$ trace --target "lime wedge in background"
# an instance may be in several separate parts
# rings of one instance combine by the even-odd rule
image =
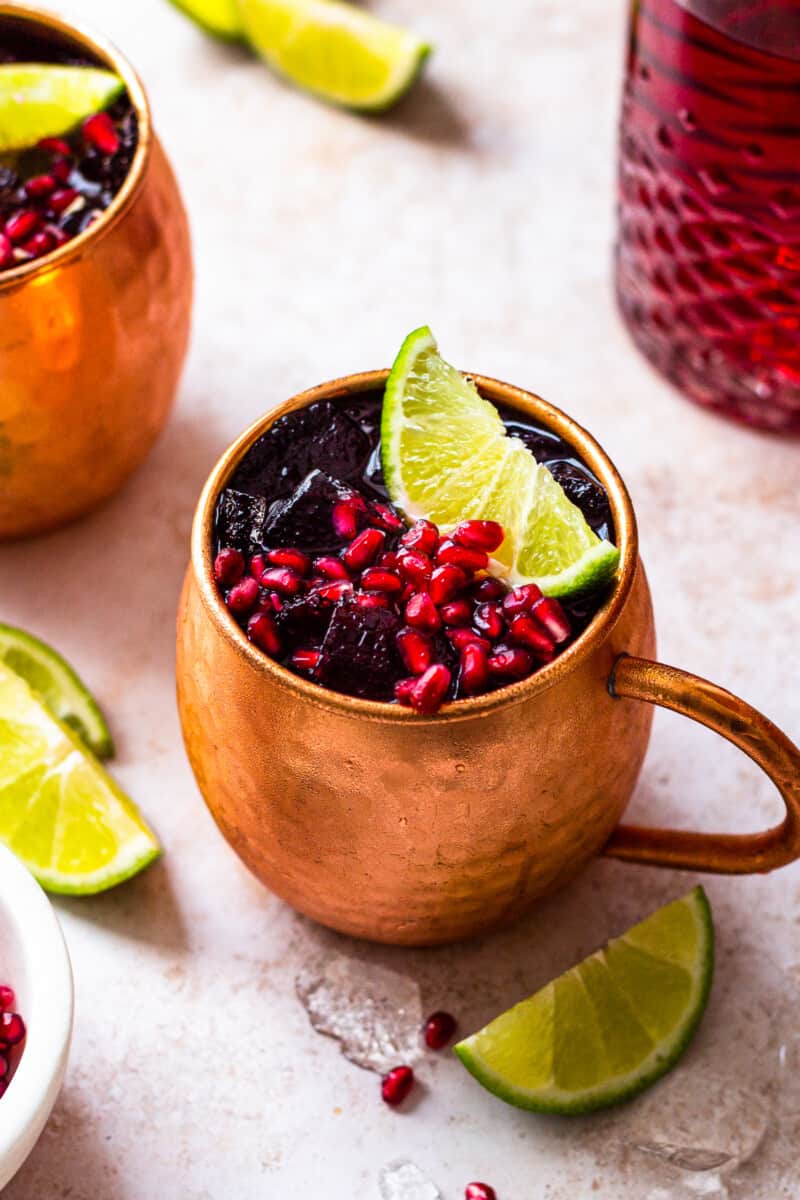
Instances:
[[[536,1111],[565,1114],[584,1113],[631,1098],[670,1070],[685,1050],[697,1028],[708,1000],[713,974],[713,924],[707,897],[700,886],[683,898],[664,907],[455,1047],[456,1055],[483,1086],[511,1105]]]
[[[426,518],[446,529],[465,519],[492,519],[503,525],[507,537],[494,556],[498,569],[513,586],[533,581],[548,595],[562,597],[602,584],[612,578],[619,560],[619,549],[597,536],[554,478],[519,439],[507,436],[500,415],[491,403],[482,398],[472,382],[440,357],[430,329],[423,327],[409,334],[399,351],[386,385],[382,419],[382,466],[392,501],[411,519]]]
[[[243,29],[236,0],[171,0],[171,3],[207,32],[217,37],[227,40],[237,40],[243,36]]]
[[[71,731],[52,716],[23,678],[0,662],[0,839],[19,857],[46,890],[59,893],[88,894],[102,891],[136,874],[159,854],[158,843],[133,804]]]
[[[123,81],[114,73],[99,68],[17,63],[0,65],[0,152],[22,149],[33,145],[43,137],[60,136],[70,131],[78,122],[111,104],[124,90]]]
[[[360,8],[337,0],[238,0],[246,35],[255,49],[268,65],[297,85],[339,105],[355,109],[376,111],[388,108],[406,92],[416,78],[431,47],[409,32],[387,24]]]
[[[0,662],[25,679],[50,712],[58,719],[69,726],[96,755],[103,759],[112,757],[114,749],[110,731],[94,698],[72,668],[54,649],[27,632],[11,626],[0,624]]]

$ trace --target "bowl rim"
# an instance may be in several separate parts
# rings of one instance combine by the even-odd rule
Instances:
[[[47,1117],[60,1085],[71,1037],[74,1006],[74,988],[71,964],[60,924],[53,907],[36,880],[8,848],[0,843],[0,919],[10,919],[21,948],[21,955],[30,984],[30,1011],[20,1013],[30,1030],[19,1062],[5,1094],[0,1100],[0,1187],[6,1182],[3,1176],[11,1158],[19,1156],[12,1173],[24,1160]],[[14,987],[14,980],[0,980]]]
[[[317,707],[358,718],[389,723],[408,722],[421,729],[435,723],[465,721],[524,701],[554,686],[587,660],[611,634],[632,590],[638,559],[638,531],[632,502],[619,472],[595,438],[572,418],[536,394],[480,374],[464,371],[488,400],[506,405],[532,417],[571,443],[600,480],[609,495],[620,559],[615,582],[606,600],[585,629],[565,652],[528,678],[485,695],[448,702],[434,716],[422,716],[405,707],[385,701],[366,700],[330,690],[306,680],[264,654],[250,643],[222,602],[214,580],[212,548],[213,522],[218,495],[250,447],[280,417],[316,402],[383,388],[390,370],[384,369],[351,374],[300,392],[256,419],[221,455],[202,489],[192,526],[190,563],[203,605],[217,634],[261,675]]]
[[[84,231],[63,245],[39,258],[0,273],[0,293],[19,287],[39,275],[64,266],[81,257],[114,228],[133,204],[141,189],[152,148],[152,120],[149,102],[140,78],[130,63],[114,44],[81,22],[76,23],[46,9],[24,3],[0,3],[0,25],[5,17],[25,21],[75,41],[92,57],[111,69],[122,78],[138,120],[138,137],[136,150],[124,183],[106,210]]]

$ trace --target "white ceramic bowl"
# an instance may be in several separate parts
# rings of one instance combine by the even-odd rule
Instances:
[[[7,983],[15,990],[18,1010],[27,1024],[27,1035],[23,1053],[5,1094],[0,1099],[0,1190],[4,1187],[26,1159],[45,1125],[63,1081],[72,1029],[73,1007],[73,984],[70,963],[61,928],[49,900],[30,874],[7,849],[0,844],[0,983]]]

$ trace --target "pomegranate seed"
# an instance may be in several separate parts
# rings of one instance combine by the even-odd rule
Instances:
[[[6,236],[13,242],[17,244],[26,240],[41,227],[42,222],[40,216],[31,209],[24,209],[15,213],[6,221],[4,231]]]
[[[415,677],[400,680],[395,683],[394,689],[395,699],[401,704],[407,706],[411,706],[411,692],[417,681]]]
[[[372,566],[363,572],[360,580],[362,588],[368,591],[377,591],[396,594],[402,591],[403,585],[398,575],[390,571],[386,571]]]
[[[521,679],[532,673],[534,666],[534,660],[532,655],[523,649],[508,649],[497,652],[488,659],[488,669],[490,674],[494,676]]]
[[[444,1048],[454,1035],[457,1027],[456,1019],[450,1013],[443,1011],[437,1011],[430,1015],[425,1023],[424,1030],[424,1039],[427,1046],[434,1051]]]
[[[14,1008],[16,1001],[14,990],[10,987],[6,985],[0,985],[0,1009],[5,1010],[11,1010]]]
[[[247,629],[248,638],[260,649],[267,654],[274,657],[280,653],[281,643],[277,628],[271,613],[261,612],[253,615],[248,622]]]
[[[341,559],[330,557],[320,557],[314,560],[313,568],[315,572],[330,579],[341,580],[349,580],[349,575],[348,571]]]
[[[299,648],[291,655],[291,665],[299,670],[313,671],[320,661],[321,655],[319,650],[307,648]]]
[[[424,673],[431,664],[432,654],[432,646],[429,638],[417,630],[409,628],[403,628],[396,634],[396,641],[399,653],[408,671],[413,675],[418,676]]]
[[[66,243],[69,239],[69,235],[62,229],[56,225],[52,224],[47,224],[44,229],[50,236],[56,246],[60,246]]]
[[[488,654],[492,651],[492,643],[487,639],[482,637],[472,629],[461,628],[450,628],[445,631],[446,635],[456,650],[460,652],[469,644],[476,644]]]
[[[485,691],[489,676],[488,667],[488,659],[486,651],[477,644],[473,642],[466,645],[461,652],[461,664],[460,685],[468,695],[475,695]]]
[[[474,616],[474,624],[478,630],[492,640],[499,638],[505,628],[501,605],[494,601],[488,601],[477,606]]]
[[[22,244],[21,249],[33,258],[40,257],[48,253],[55,248],[56,241],[48,231],[43,230],[36,233],[30,238]]]
[[[460,599],[451,602],[441,607],[440,612],[445,624],[452,626],[460,626],[469,625],[472,620],[472,608],[466,600]]]
[[[2,1053],[0,1053],[0,1081],[4,1080],[8,1073],[9,1069],[9,1062],[7,1057]]]
[[[0,267],[4,267],[12,263],[14,260],[13,246],[9,238],[0,232]]]
[[[242,579],[228,593],[226,603],[230,610],[238,615],[245,615],[251,613],[259,597],[259,587],[257,581],[249,576]]]
[[[531,650],[541,662],[550,662],[555,655],[555,645],[551,638],[539,628],[528,614],[523,613],[512,618],[509,627],[511,638],[516,642]]]
[[[447,564],[435,568],[431,576],[430,585],[430,594],[435,604],[443,604],[453,599],[466,585],[468,578],[464,571],[455,565]]]
[[[411,705],[417,712],[423,715],[432,715],[438,710],[444,701],[451,686],[452,678],[450,670],[440,662],[430,666],[416,681],[409,694]]]
[[[363,609],[386,609],[390,608],[390,601],[388,596],[381,592],[362,592],[355,596],[356,603]]]
[[[381,1080],[381,1094],[384,1102],[393,1107],[399,1106],[409,1093],[414,1083],[414,1074],[412,1068],[405,1066],[398,1066],[389,1071]]]
[[[249,568],[249,573],[259,580],[267,568],[266,557],[261,554],[257,554],[250,559]]]
[[[7,1089],[8,1085],[8,1080],[0,1080],[0,1097],[2,1097]]]
[[[472,589],[472,594],[476,600],[483,602],[500,599],[508,594],[507,586],[500,580],[494,577],[488,576],[476,583]]]
[[[43,174],[28,179],[24,186],[26,194],[32,198],[38,198],[46,196],[53,192],[56,186],[56,181],[51,174]]]
[[[440,628],[442,623],[441,618],[430,594],[426,592],[417,592],[410,597],[405,607],[405,620],[409,625],[427,632],[435,632]]]
[[[426,520],[418,520],[400,539],[400,543],[409,550],[415,550],[427,555],[431,555],[435,552],[439,537],[438,529],[435,524]]]
[[[271,592],[268,596],[272,610],[276,613],[282,612],[283,607],[283,603],[277,592]]]
[[[302,590],[303,584],[302,578],[295,571],[288,567],[274,567],[265,571],[261,577],[262,586],[276,590],[280,595],[295,596]]]
[[[244,557],[238,549],[232,548],[223,548],[216,556],[213,569],[215,580],[223,587],[230,587],[239,582],[243,575],[245,566]]]
[[[285,548],[279,548],[268,551],[266,556],[268,561],[276,566],[289,568],[302,576],[307,575],[311,569],[311,558],[300,550]]]
[[[37,148],[41,150],[69,158],[72,154],[72,148],[65,140],[55,137],[47,137],[40,139],[37,143]]]
[[[407,583],[398,597],[398,602],[400,606],[404,606],[413,595],[416,594],[416,587],[411,583]]]
[[[470,573],[487,568],[489,561],[486,551],[470,549],[460,545],[447,537],[440,542],[435,555],[437,564],[452,564],[461,568]]]
[[[382,554],[375,564],[382,569],[389,570],[395,572],[399,571],[400,557],[395,551],[389,551]]]
[[[531,609],[531,614],[557,644],[567,640],[571,633],[571,624],[561,605],[555,598],[543,598]]]
[[[371,506],[372,511],[380,525],[392,532],[400,532],[406,528],[404,521],[390,508],[386,505],[374,501]]]
[[[347,567],[354,571],[359,571],[370,565],[384,549],[386,536],[383,531],[372,528],[367,528],[352,541],[343,552],[342,558]]]
[[[111,117],[105,112],[98,112],[84,121],[82,128],[84,140],[108,156],[116,153],[119,147],[119,139]]]
[[[3,1011],[0,1015],[0,1041],[10,1046],[18,1044],[25,1036],[26,1031],[24,1022],[21,1016],[15,1012]]]
[[[450,535],[454,541],[466,548],[491,552],[500,547],[505,537],[505,531],[499,523],[488,520],[468,520],[457,525]]]
[[[356,535],[360,519],[367,512],[365,502],[357,495],[352,495],[336,503],[331,514],[335,533],[344,540],[351,541]]]
[[[506,597],[503,602],[503,608],[507,618],[523,612],[529,612],[532,608],[542,597],[542,593],[536,584],[528,584],[513,589]]]
[[[74,188],[61,188],[53,192],[48,201],[48,208],[53,212],[59,214],[68,208],[77,197],[79,193]]]
[[[354,587],[352,582],[348,580],[337,580],[329,583],[325,584],[317,589],[317,594],[324,600],[331,603],[336,603],[353,593]]]
[[[73,169],[73,162],[68,158],[60,158],[53,161],[50,170],[50,174],[60,183],[66,183],[69,179]],[[52,199],[50,203],[52,207]]]
[[[419,587],[425,586],[430,579],[433,568],[433,564],[430,558],[421,552],[404,550],[398,554],[398,566],[403,578]]]
[[[480,1182],[470,1182],[465,1189],[465,1200],[497,1200],[496,1193],[494,1189],[487,1184]]]

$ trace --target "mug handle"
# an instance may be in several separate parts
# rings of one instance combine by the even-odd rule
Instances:
[[[800,857],[800,750],[767,718],[733,694],[695,675],[652,661],[622,654],[615,663],[607,685],[612,699],[629,698],[659,705],[685,715],[725,737],[757,763],[777,787],[787,808],[783,823],[755,834],[700,833],[620,824],[607,843],[604,854],[632,862],[725,874],[767,872]]]

